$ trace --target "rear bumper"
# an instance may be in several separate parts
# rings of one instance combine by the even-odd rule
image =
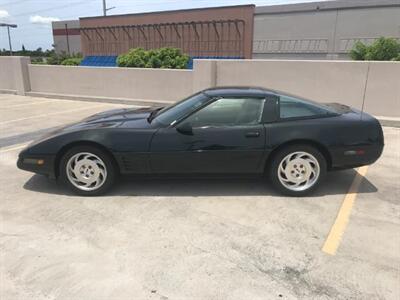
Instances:
[[[361,166],[368,165],[372,164],[378,160],[381,155],[383,151],[384,145],[377,145],[361,145],[353,146],[341,147],[331,150],[332,160],[332,169],[344,169],[353,168]]]
[[[17,166],[19,169],[47,176],[51,178],[55,178],[55,171],[54,167],[55,157],[54,155],[29,155],[26,151],[22,151],[19,155],[18,161],[17,162]]]

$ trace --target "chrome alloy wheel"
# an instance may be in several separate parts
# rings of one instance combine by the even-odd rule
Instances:
[[[82,152],[74,155],[69,159],[66,166],[66,170],[67,176],[70,182],[76,187],[81,190],[86,191],[91,191],[95,190],[99,188],[103,185],[106,180],[107,176],[107,171],[105,163],[97,156],[91,153],[86,152]]]
[[[317,159],[312,155],[306,152],[293,152],[285,157],[280,163],[278,170],[278,177],[282,185],[289,190],[294,191],[303,191],[308,189],[314,185],[318,179],[320,174],[320,167]]]

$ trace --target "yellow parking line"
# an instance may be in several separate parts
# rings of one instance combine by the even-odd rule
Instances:
[[[326,253],[331,255],[335,255],[340,243],[343,234],[346,228],[351,212],[354,203],[358,192],[359,187],[362,181],[368,170],[368,165],[363,167],[359,168],[350,188],[344,199],[336,219],[324,244],[321,250]]]

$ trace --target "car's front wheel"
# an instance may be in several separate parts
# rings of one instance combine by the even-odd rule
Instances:
[[[104,194],[113,185],[116,174],[116,169],[111,158],[110,158],[108,154],[95,147],[89,146],[78,146],[67,151],[60,161],[60,180],[72,190],[79,195],[92,196]]]
[[[311,192],[316,189],[324,177],[326,173],[327,166],[325,157],[314,147],[307,145],[292,145],[281,150],[273,157],[270,167],[270,178],[273,184],[278,190],[284,194],[292,196],[303,196]]]

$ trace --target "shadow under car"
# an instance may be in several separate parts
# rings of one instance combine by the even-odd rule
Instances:
[[[121,177],[116,185],[106,196],[192,196],[196,197],[207,196],[273,196],[284,197],[273,189],[266,177],[247,178],[158,178]],[[356,174],[355,169],[348,170],[329,172],[320,187],[307,197],[318,197],[328,195],[337,195],[346,194]],[[75,195],[54,180],[51,180],[44,176],[38,175],[33,175],[24,185],[24,189],[35,192],[59,195]],[[360,186],[358,193],[375,193],[378,189],[365,177]]]

